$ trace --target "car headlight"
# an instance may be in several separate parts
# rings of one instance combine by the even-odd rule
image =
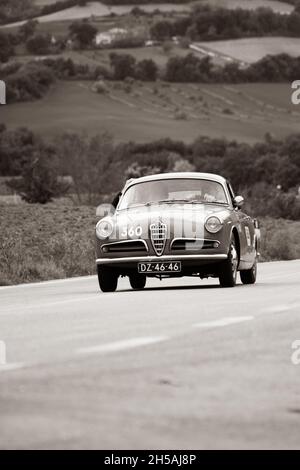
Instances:
[[[97,223],[96,228],[96,233],[99,239],[105,239],[109,237],[113,232],[113,225],[112,221],[108,220],[101,220]]]
[[[219,218],[215,216],[212,216],[208,217],[205,223],[205,227],[208,232],[212,233],[216,233],[220,231],[223,225],[223,224]]]

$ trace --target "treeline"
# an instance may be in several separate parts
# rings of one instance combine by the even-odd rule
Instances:
[[[250,209],[254,207],[257,214],[296,219],[300,219],[300,199],[297,192],[300,180],[300,134],[292,135],[282,140],[278,140],[268,135],[264,141],[252,145],[224,139],[214,139],[206,137],[200,137],[191,144],[165,139],[145,144],[129,143],[116,144],[108,134],[90,137],[76,134],[62,134],[49,144],[27,129],[7,130],[3,124],[0,128],[0,174],[4,176],[20,176],[27,175],[36,159],[40,159],[43,175],[55,167],[57,174],[71,176],[73,183],[72,189],[79,202],[87,193],[92,201],[92,195],[103,195],[119,191],[124,183],[124,176],[138,176],[155,172],[184,171],[193,170],[203,172],[220,173],[231,181],[236,191],[247,195]],[[39,182],[38,175],[34,174]]]
[[[26,19],[31,17],[38,11],[34,4],[32,0],[1,0],[0,7],[0,24],[4,24],[7,23]]]
[[[156,22],[151,28],[151,35],[153,39],[160,40],[165,40],[175,36],[184,36],[194,41],[233,39],[237,38],[259,36],[285,36],[300,37],[300,6],[296,6],[293,12],[285,15],[275,12],[269,8],[263,7],[253,10],[246,10],[239,8],[233,10],[229,9],[197,4],[193,9],[190,15],[177,19],[173,21],[163,20]]]
[[[138,5],[157,4],[164,4],[168,3],[175,4],[185,4],[191,3],[191,0],[98,0],[105,4],[110,6],[127,5]]]
[[[164,79],[171,82],[195,82],[218,83],[237,83],[260,82],[280,82],[296,80],[300,75],[300,56],[295,58],[283,53],[276,55],[269,55],[254,63],[245,68],[241,68],[237,62],[232,62],[227,64],[223,67],[216,67],[208,56],[202,59],[192,54],[183,57],[171,57],[167,62]]]
[[[34,61],[24,64],[14,62],[5,66],[0,69],[0,79],[5,80],[7,89],[7,99],[9,103],[21,101],[28,101],[40,98],[45,94],[56,79],[68,80],[111,81],[123,81],[127,84],[134,80],[149,81],[155,81],[159,79],[169,82],[198,83],[227,83],[276,82],[293,81],[298,79],[300,75],[300,57],[293,58],[286,54],[282,54],[275,56],[268,56],[242,70],[237,63],[227,64],[223,67],[217,67],[213,65],[209,57],[201,59],[189,53],[186,57],[171,57],[168,61],[165,70],[160,70],[155,62],[151,58],[138,61],[131,55],[110,53],[110,68],[100,65],[96,66],[92,65],[75,63],[72,59],[50,57],[39,61]]]

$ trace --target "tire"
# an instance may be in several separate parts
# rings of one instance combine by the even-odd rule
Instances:
[[[114,270],[110,268],[110,269],[103,266],[97,266],[98,276],[99,285],[100,289],[104,292],[113,292],[117,289],[118,281],[118,275]]]
[[[238,255],[234,236],[232,236],[230,243],[229,251],[227,260],[223,263],[221,267],[219,276],[219,280],[221,287],[234,287],[236,284],[237,275],[238,261]]]
[[[253,284],[256,282],[257,272],[257,258],[255,258],[255,261],[251,269],[247,270],[244,270],[240,271],[240,275],[241,281],[243,284]]]
[[[130,284],[132,288],[138,290],[138,289],[142,289],[145,287],[146,283],[146,277],[145,275],[136,273],[130,276],[129,277]]]

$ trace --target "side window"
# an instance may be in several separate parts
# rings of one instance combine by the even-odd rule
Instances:
[[[120,191],[114,198],[111,204],[112,204],[113,207],[116,208],[119,202],[120,198],[122,194]]]

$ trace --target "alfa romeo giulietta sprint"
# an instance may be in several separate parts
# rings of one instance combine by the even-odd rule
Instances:
[[[244,200],[241,196],[235,196],[231,184],[223,177],[212,173],[172,173],[158,174],[129,180],[115,201],[115,212],[101,219],[96,226],[96,259],[100,289],[105,292],[116,291],[119,276],[128,276],[132,289],[144,289],[147,278],[156,277],[162,279],[170,277],[197,276],[201,279],[211,277],[218,278],[221,287],[232,287],[236,286],[238,270],[243,284],[254,284],[256,280],[258,255],[260,234],[257,221],[243,212],[242,207]]]

